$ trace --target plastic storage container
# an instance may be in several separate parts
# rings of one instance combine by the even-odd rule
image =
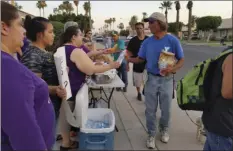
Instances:
[[[114,150],[114,138],[115,122],[115,118],[114,113],[111,109],[103,108],[90,108],[87,113],[87,117],[86,121],[84,121],[82,122],[82,126],[79,133],[79,149],[82,150]],[[108,115],[107,118],[109,124],[109,128],[91,129],[86,127],[86,124],[87,120],[95,120],[102,121],[106,121],[106,115]]]

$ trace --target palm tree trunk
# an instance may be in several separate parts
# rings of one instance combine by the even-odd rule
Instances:
[[[191,40],[191,22],[192,12],[192,8],[189,9],[189,13],[188,26],[188,40]]]
[[[178,9],[177,11],[176,22],[176,34],[178,38],[179,34],[179,16],[180,18],[179,13],[180,13]]]
[[[168,23],[167,14],[168,14],[167,7],[165,11],[166,23]]]
[[[88,11],[89,13],[89,18],[90,30],[92,29],[92,25],[91,16],[91,7],[90,0],[88,0],[89,5],[90,7]]]
[[[41,17],[41,8],[39,8],[40,15]]]
[[[45,16],[44,11],[44,7],[43,10],[43,18]]]

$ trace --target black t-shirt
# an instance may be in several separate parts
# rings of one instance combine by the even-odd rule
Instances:
[[[128,47],[127,45],[127,50],[131,52],[133,56],[131,57],[137,57],[138,55],[139,50],[143,41],[147,38],[149,37],[147,36],[145,36],[144,40],[141,40],[137,37],[139,36],[136,36],[132,38],[129,42]],[[133,64],[133,71],[135,72],[142,73],[144,71],[145,67],[146,61],[145,62],[137,64]]]

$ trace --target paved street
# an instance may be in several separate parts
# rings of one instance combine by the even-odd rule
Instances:
[[[129,82],[128,92],[124,94],[121,92],[114,92],[113,99],[111,103],[111,107],[115,113],[116,119],[116,124],[120,131],[115,133],[115,150],[147,150],[145,144],[147,136],[146,131],[145,116],[144,114],[145,110],[144,101],[140,102],[136,100],[136,91],[132,84],[132,72],[130,71],[128,76]],[[201,150],[203,145],[197,142],[196,137],[196,128],[195,124],[193,124],[184,111],[180,110],[177,104],[176,99],[174,99],[172,105],[172,114],[170,132],[170,140],[168,144],[164,144],[160,142],[158,137],[156,142],[157,150]],[[183,45],[185,56],[185,64],[183,68],[176,74],[176,80],[178,80],[189,71],[191,67],[195,64],[208,58],[216,55],[224,48],[220,47],[196,46]],[[196,121],[196,118],[202,114],[198,112],[193,112],[189,111],[188,113],[193,121]],[[101,48],[104,47],[100,44],[97,44],[97,48]],[[160,115],[160,110],[158,110],[158,118]],[[56,148],[58,147],[59,143],[57,143]]]

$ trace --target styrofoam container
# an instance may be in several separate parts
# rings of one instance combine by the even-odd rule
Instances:
[[[105,108],[89,108],[87,111],[87,118],[82,118],[83,122],[82,120],[82,125],[80,131],[84,133],[109,133],[115,130],[115,118],[114,113],[111,109]],[[86,125],[87,120],[102,121],[104,121],[104,117],[107,113],[108,115],[108,122],[110,126],[108,127],[110,128],[93,129],[87,128]]]

